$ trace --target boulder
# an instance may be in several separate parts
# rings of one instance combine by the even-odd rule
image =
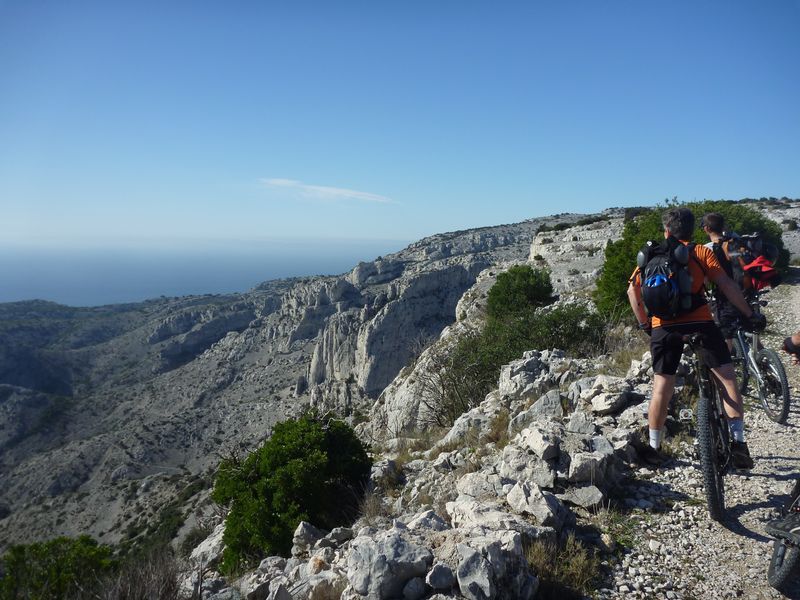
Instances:
[[[205,567],[214,567],[220,562],[224,548],[223,538],[225,526],[224,522],[217,525],[214,529],[212,533],[191,552],[190,557],[191,562],[196,565],[202,565]]]
[[[432,510],[427,510],[417,515],[407,523],[407,528],[411,531],[442,531],[450,529],[450,525],[441,517]]]
[[[515,544],[516,534],[521,534],[533,539],[549,535],[553,532],[552,528],[535,526],[520,516],[506,511],[501,503],[478,502],[472,499],[454,501],[446,503],[446,509],[450,517],[453,527],[466,531],[473,530],[469,533],[470,537],[488,537],[491,543],[501,538],[504,544],[511,540]],[[503,532],[511,532],[511,537],[503,537]]]
[[[513,444],[510,444],[504,448],[500,464],[499,474],[503,478],[515,481],[530,481],[544,488],[553,488],[555,480],[555,470],[549,463],[538,458],[534,453]]]
[[[565,517],[565,509],[559,500],[552,493],[541,490],[537,485],[518,481],[506,497],[507,502],[516,513],[532,515],[540,525],[553,528],[557,531],[561,530]]]
[[[562,403],[562,395],[557,389],[549,391],[538,399],[531,407],[528,411],[534,418],[543,417],[559,419],[563,417],[564,413]]]
[[[266,600],[270,592],[270,586],[271,576],[258,571],[255,571],[246,575],[239,583],[239,588],[242,595],[246,600]]]
[[[605,479],[605,472],[607,455],[597,452],[580,452],[575,454],[571,455],[570,460],[568,476],[569,482],[589,482],[593,483],[597,482],[602,483]]]
[[[556,435],[549,432],[542,428],[532,426],[523,430],[512,442],[514,444],[520,447],[533,452],[540,460],[548,460],[556,458],[559,453],[559,448],[560,440]]]
[[[490,563],[478,551],[464,544],[459,544],[458,549],[461,559],[457,569],[457,577],[461,594],[469,600],[488,600],[496,597],[496,592],[492,575],[492,569]]]
[[[353,529],[346,527],[335,527],[326,537],[335,543],[335,544],[340,545],[345,542],[353,538],[354,534]]]
[[[591,416],[584,412],[579,410],[572,413],[566,427],[567,432],[592,435],[596,432],[596,426],[594,421]]]
[[[495,498],[502,493],[503,483],[500,476],[496,473],[484,471],[477,471],[463,476],[457,481],[456,486],[457,491],[461,494],[475,498],[488,497]]]
[[[456,580],[452,570],[449,566],[443,563],[437,563],[429,572],[426,578],[426,582],[433,590],[450,590],[453,586]]]
[[[402,530],[394,529],[380,533],[373,537],[359,536],[352,541],[347,563],[347,576],[352,587],[359,594],[371,600],[379,600],[401,596],[407,583],[415,577],[424,577],[433,559],[433,555],[428,549],[418,545],[406,538]]]
[[[307,556],[318,540],[326,536],[328,532],[317,528],[308,522],[301,521],[294,532],[293,539],[293,545],[291,551],[293,557]]]
[[[307,600],[339,600],[343,592],[347,586],[347,579],[344,573],[338,570],[326,570],[312,576],[306,581]]]
[[[604,500],[604,496],[601,490],[597,487],[593,485],[569,488],[565,493],[558,496],[563,502],[581,507],[588,510],[601,506]]]
[[[599,415],[605,415],[617,413],[630,401],[630,392],[602,392],[592,397],[591,402],[592,412]]]
[[[278,571],[283,572],[287,562],[285,558],[278,556],[271,556],[266,558],[265,558],[259,563],[258,570],[266,573],[274,571]]]

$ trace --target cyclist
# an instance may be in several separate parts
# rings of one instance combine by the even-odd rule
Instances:
[[[703,246],[692,245],[688,265],[692,283],[691,292],[698,300],[697,307],[673,319],[663,320],[654,316],[650,320],[642,300],[640,269],[636,267],[629,281],[628,300],[641,329],[651,336],[650,344],[654,373],[653,390],[648,413],[649,441],[640,451],[641,459],[655,467],[666,460],[659,450],[663,436],[669,403],[674,390],[675,376],[683,350],[683,335],[703,333],[702,349],[705,362],[711,369],[718,381],[728,417],[732,438],[732,461],[735,468],[752,469],[753,462],[744,438],[743,403],[737,386],[730,352],[719,329],[715,325],[708,306],[701,297],[705,279],[712,281],[727,298],[744,315],[751,329],[763,329],[767,323],[763,315],[754,313],[737,286],[722,268],[711,250]],[[673,208],[661,215],[665,239],[673,237],[687,246],[693,234],[695,218],[688,208]]]
[[[724,217],[719,213],[713,212],[705,215],[701,220],[701,227],[711,241],[704,245],[712,251],[728,277],[733,279],[733,268],[723,244],[726,239],[724,235],[725,227]],[[712,308],[713,313],[726,341],[729,350],[733,349],[733,340],[736,330],[736,321],[740,318],[740,313],[724,295],[716,294]]]

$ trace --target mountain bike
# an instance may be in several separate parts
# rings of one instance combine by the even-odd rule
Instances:
[[[754,382],[756,391],[765,412],[770,419],[779,423],[785,423],[788,416],[790,404],[790,392],[784,367],[776,351],[762,347],[759,334],[745,331],[739,321],[733,341],[732,356],[741,393],[745,396],[751,377]],[[753,310],[760,312],[760,308],[768,303],[760,298],[765,292],[750,292],[748,301]]]
[[[768,582],[775,589],[787,595],[791,592],[790,586],[794,581],[800,562],[800,548],[786,540],[777,537],[773,543],[772,555],[768,571]],[[800,478],[795,483],[789,499],[784,506],[783,514],[793,511],[800,511]]]
[[[716,379],[698,351],[702,337],[699,333],[683,337],[692,351],[699,395],[696,410],[696,420],[697,436],[701,467],[705,485],[705,494],[711,518],[717,521],[723,521],[725,511],[724,488],[724,477],[731,467],[731,437],[724,405],[724,401]]]

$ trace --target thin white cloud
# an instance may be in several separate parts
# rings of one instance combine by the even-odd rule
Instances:
[[[381,195],[349,189],[326,186],[310,185],[296,180],[276,178],[261,180],[264,185],[269,187],[286,188],[296,190],[305,196],[325,201],[334,202],[349,200],[355,200],[363,202],[383,204],[396,204],[396,202],[390,198]]]

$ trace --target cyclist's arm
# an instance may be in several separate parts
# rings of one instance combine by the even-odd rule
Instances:
[[[627,290],[627,294],[631,308],[639,324],[645,324],[649,322],[649,318],[645,310],[642,300],[640,286],[631,281]]]
[[[719,289],[725,296],[745,317],[749,318],[754,313],[746,300],[737,284],[722,271],[709,272],[709,276]]]

